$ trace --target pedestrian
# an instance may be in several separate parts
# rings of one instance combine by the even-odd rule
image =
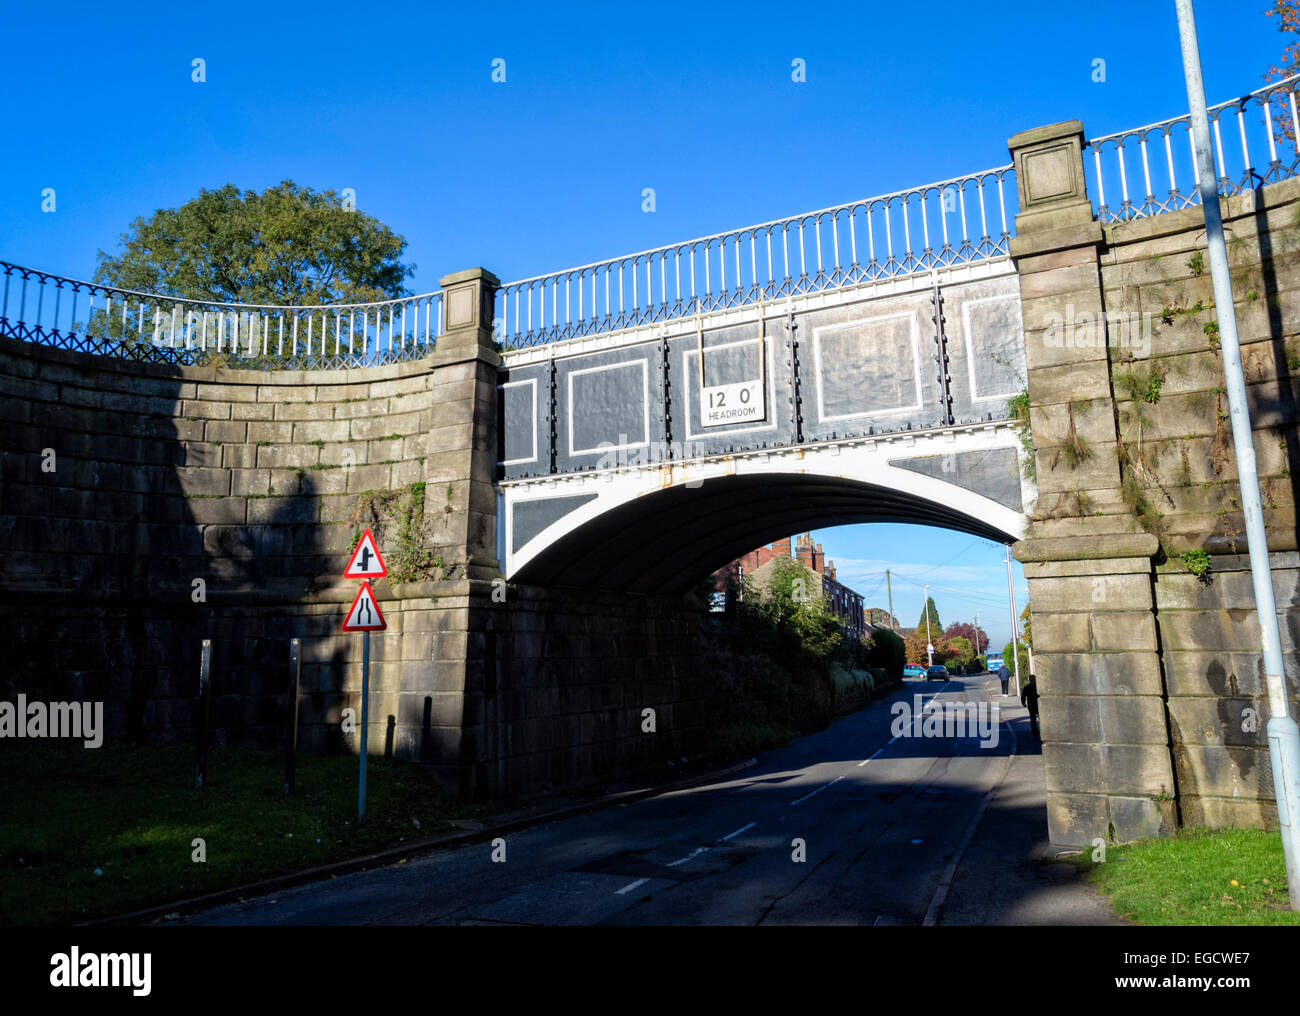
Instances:
[[[1028,709],[1032,730],[1036,741],[1041,743],[1042,739],[1039,724],[1039,694],[1036,687],[1036,675],[1030,674],[1027,683],[1021,693],[1021,703]]]
[[[993,665],[993,673],[997,676],[1000,681],[1001,687],[1001,694],[1006,697],[1009,693],[1009,670],[999,661]]]

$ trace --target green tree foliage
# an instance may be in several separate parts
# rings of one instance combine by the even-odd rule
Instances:
[[[964,667],[969,665],[974,661],[975,652],[970,640],[962,636],[955,636],[945,641],[945,664],[949,666],[955,665]]]
[[[962,621],[950,624],[943,634],[946,639],[951,639],[959,636],[965,638],[975,648],[975,652],[980,653],[986,652],[989,644],[989,637],[983,629],[976,630],[975,626],[969,622]]]
[[[177,208],[156,210],[151,216],[137,218],[120,240],[121,252],[111,255],[101,250],[94,280],[103,285],[176,297],[224,303],[303,305],[375,301],[409,295],[403,284],[415,266],[401,263],[407,240],[374,218],[346,205],[334,190],[319,192],[286,180],[259,193],[228,184],[215,190],[201,190],[197,197]]]
[[[902,669],[906,660],[906,653],[904,639],[896,633],[886,629],[875,631],[866,652],[866,663],[868,667],[885,669],[890,680],[902,678]]]
[[[1031,616],[1029,604],[1027,603],[1020,614],[1022,639],[1025,644],[1032,648]]]
[[[940,639],[944,633],[944,629],[939,619],[939,615],[933,597],[927,597],[926,603],[917,625],[917,633],[923,639],[930,637],[932,641]],[[930,629],[927,634],[927,614],[929,618]]]
[[[812,573],[792,559],[775,561],[768,585],[761,595],[754,596],[747,590],[746,599],[761,618],[783,636],[784,649],[782,653],[788,663],[822,666],[831,660],[844,641],[842,626],[829,609]]]
[[[1029,673],[1028,647],[1022,641],[1019,646],[1020,679],[1022,684],[1027,681]],[[1002,656],[1004,665],[1014,678],[1015,672],[1015,665],[1013,656],[1012,643],[1008,642],[1004,648]]]

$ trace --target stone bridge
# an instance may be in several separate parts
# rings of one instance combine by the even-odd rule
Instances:
[[[337,625],[354,588],[337,577],[360,526],[375,528],[392,570],[376,587],[391,627],[375,641],[373,749],[427,762],[463,794],[528,793],[696,753],[701,745],[700,605],[681,595],[736,554],[798,529],[874,521],[922,522],[1011,543],[1029,578],[1052,840],[1066,845],[1163,833],[1181,824],[1268,824],[1276,820],[1266,749],[1259,646],[1223,402],[1215,322],[1184,116],[1090,141],[1076,120],[1013,136],[1009,166],[504,285],[482,268],[445,276],[440,292],[354,307],[241,307],[114,290],[1,262],[0,487],[0,627],[14,655],[0,686],[5,696],[104,699],[112,735],[164,742],[192,737],[199,640],[213,639],[217,739],[274,746],[282,735],[288,638],[303,638],[302,740],[309,748],[355,750],[338,721],[359,696],[358,647]],[[1295,682],[1299,570],[1292,473],[1300,465],[1294,387],[1300,162],[1284,128],[1297,83],[1291,79],[1212,109],[1267,515],[1290,682]],[[1181,555],[1206,551],[1213,570],[1194,576]],[[657,710],[657,733],[641,733],[643,709]],[[1029,435],[1009,409],[1027,398]]]

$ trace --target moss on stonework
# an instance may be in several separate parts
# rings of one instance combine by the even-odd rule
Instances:
[[[359,540],[363,529],[369,528],[377,541],[388,565],[390,579],[397,582],[411,582],[443,578],[445,567],[441,555],[428,546],[429,534],[425,511],[425,482],[415,482],[405,489],[371,490],[357,495],[357,504],[348,521],[354,528],[353,543]],[[389,547],[382,546],[390,542],[387,538],[394,523],[396,527]]]

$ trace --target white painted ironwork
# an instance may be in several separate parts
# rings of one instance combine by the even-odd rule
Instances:
[[[888,194],[504,284],[498,292],[497,316],[504,324],[506,346],[518,348],[675,318],[699,311],[705,312],[912,274],[1007,255],[1015,209],[1008,209],[1003,180],[1014,173],[1010,165]],[[545,314],[547,289],[554,293],[561,284],[592,294],[586,314],[559,316],[553,299],[549,323]],[[979,200],[981,235],[971,236],[966,218],[966,201],[974,194]],[[999,211],[992,234],[986,214],[986,188]],[[856,238],[864,222],[868,241],[867,260],[860,260]],[[940,223],[944,241],[936,249],[931,242],[931,223]],[[879,257],[874,238],[882,225],[885,237],[884,258]],[[922,248],[913,249],[912,230],[919,223]],[[901,225],[903,249],[895,250],[895,231]],[[625,300],[624,277],[631,277],[630,304]],[[780,236],[780,250],[774,250],[773,234]],[[618,299],[611,301],[611,279]]]
[[[1015,215],[1012,166],[1001,167],[505,284],[497,293],[497,334],[506,348],[527,347],[706,312],[917,274],[1007,256]],[[217,351],[243,367],[350,367],[424,356],[442,331],[441,291],[379,302],[298,307],[231,304],[136,292],[62,277],[1,261],[0,336],[87,352],[183,363],[201,362]],[[1084,167],[1101,222],[1113,222],[1174,211],[1200,204],[1187,115],[1087,141]],[[1221,194],[1230,195],[1297,175],[1300,165],[1296,136],[1298,74],[1209,109]],[[1142,194],[1130,193],[1129,172],[1140,164]],[[968,218],[968,201],[973,195],[979,207],[978,236]],[[1267,165],[1254,164],[1250,134],[1256,134],[1254,153],[1268,152]],[[865,223],[866,251],[859,251],[858,234]],[[913,247],[913,227],[919,224],[920,250]],[[346,350],[342,335],[344,314],[348,320]],[[1107,191],[1121,203],[1108,205]]]
[[[247,368],[321,368],[367,366],[426,355],[441,332],[441,292],[368,303],[304,306],[230,304],[143,293],[71,279],[0,261],[0,336],[101,355],[114,355],[154,362],[202,363],[221,353],[235,366]],[[344,315],[348,318],[346,349],[342,337]],[[289,321],[287,350],[285,321]]]
[[[1175,211],[1200,204],[1199,177],[1191,141],[1190,118],[1186,115],[1092,139],[1085,143],[1093,158],[1084,160],[1089,187],[1101,222],[1117,222]],[[1293,75],[1243,96],[1209,108],[1219,194],[1230,196],[1296,175],[1300,166],[1295,134],[1296,91],[1300,84],[1300,75]],[[1131,193],[1128,173],[1134,152],[1142,165],[1143,194]],[[1254,152],[1268,151],[1268,163],[1258,166],[1252,158],[1251,136],[1258,140]],[[1120,203],[1113,207],[1107,203],[1107,192],[1115,196],[1117,179]],[[1192,185],[1180,189],[1178,178]]]

